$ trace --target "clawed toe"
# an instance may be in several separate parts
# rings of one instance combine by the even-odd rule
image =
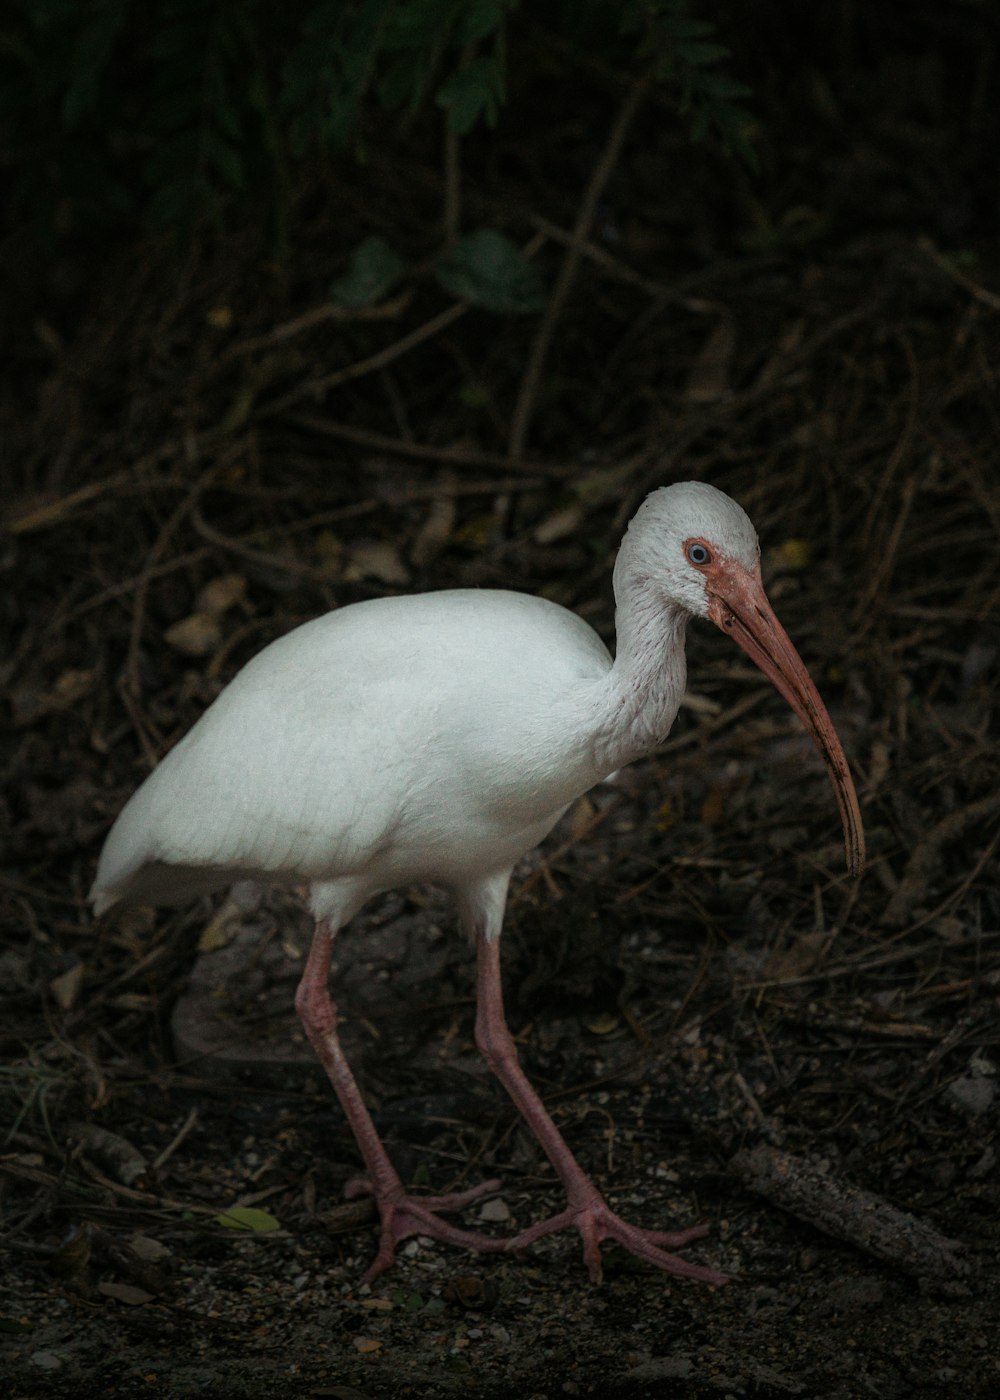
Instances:
[[[596,1193],[582,1205],[573,1206],[523,1231],[506,1245],[512,1251],[521,1251],[546,1235],[573,1225],[579,1230],[583,1243],[584,1256],[592,1281],[599,1283],[602,1277],[601,1241],[609,1240],[619,1243],[631,1253],[669,1274],[713,1285],[721,1285],[729,1282],[729,1276],[712,1269],[692,1263],[668,1251],[704,1237],[708,1232],[708,1226],[700,1225],[678,1232],[647,1230],[630,1224],[618,1217]]]
[[[483,1196],[495,1193],[499,1186],[499,1181],[492,1180],[464,1191],[435,1196],[412,1196],[400,1190],[381,1193],[368,1186],[376,1197],[382,1225],[378,1253],[361,1281],[370,1283],[393,1264],[396,1246],[404,1239],[419,1235],[478,1252],[504,1252],[507,1241],[453,1225],[439,1217],[437,1212],[458,1210]]]

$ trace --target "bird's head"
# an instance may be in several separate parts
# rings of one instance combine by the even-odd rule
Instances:
[[[681,482],[657,490],[647,498],[631,522],[618,563],[624,572],[657,596],[661,605],[712,621],[739,645],[775,686],[805,725],[825,761],[840,806],[850,873],[859,875],[864,865],[864,837],[859,807],[848,765],[832,721],[805,666],[769,604],[761,578],[759,541],[749,517],[735,501],[707,483]]]
[[[703,482],[681,482],[653,491],[630,522],[620,560],[670,607],[679,607],[691,615],[717,621],[714,610],[717,598],[729,590],[732,579],[759,578],[760,549],[756,532],[744,510],[726,494]]]

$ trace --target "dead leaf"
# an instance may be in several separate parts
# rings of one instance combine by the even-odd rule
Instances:
[[[154,1295],[133,1285],[102,1282],[97,1285],[98,1292],[107,1297],[131,1306],[139,1306],[154,1300]]]
[[[709,791],[702,804],[700,814],[700,820],[709,827],[721,825],[725,817],[725,802],[728,791],[727,787],[720,785],[714,785]]]
[[[347,582],[367,578],[373,578],[384,584],[402,586],[409,582],[410,574],[400,556],[398,549],[387,541],[369,541],[350,548],[350,562],[343,574]]]
[[[358,1351],[363,1354],[369,1354],[381,1350],[383,1343],[381,1340],[360,1336],[353,1337],[353,1344]]]
[[[210,655],[220,646],[222,636],[221,629],[216,615],[204,612],[196,612],[169,627],[164,634],[164,639],[171,647],[185,655],[196,657]]]
[[[830,933],[820,930],[800,934],[791,945],[771,955],[766,961],[761,971],[762,979],[779,983],[807,975],[814,969],[829,947],[830,943]]]
[[[574,841],[582,839],[589,831],[595,819],[596,809],[589,797],[585,794],[572,807],[569,815],[570,839]]]
[[[331,577],[339,577],[342,568],[344,555],[344,546],[340,537],[331,530],[326,529],[318,532],[313,543],[313,550],[320,570]]]
[[[50,693],[50,703],[53,708],[64,708],[76,703],[93,690],[96,672],[92,669],[68,669],[60,675]]]
[[[418,531],[409,553],[411,561],[418,566],[425,565],[437,556],[450,539],[455,523],[457,513],[455,498],[449,495],[441,497],[431,502],[427,517]]]
[[[84,977],[84,962],[77,962],[71,968],[50,981],[49,989],[61,1010],[68,1011],[76,1002],[82,989]]]
[[[70,669],[63,672],[49,690],[42,691],[28,684],[11,691],[11,701],[15,725],[21,727],[32,723],[43,716],[70,708],[92,692],[95,680],[95,671],[91,669]]]
[[[585,513],[581,502],[574,503],[552,512],[535,527],[533,534],[534,541],[543,546],[555,543],[575,534],[583,521]]]
[[[494,1307],[498,1297],[498,1285],[492,1277],[483,1278],[476,1275],[460,1275],[452,1276],[443,1290],[442,1296],[446,1302],[469,1309],[484,1310]],[[460,1344],[461,1338],[456,1338],[454,1345]]]
[[[198,953],[211,953],[227,946],[238,931],[244,920],[244,911],[240,903],[235,898],[229,897],[222,905],[206,925],[199,938],[197,946]]]
[[[677,812],[669,799],[661,804],[656,815],[655,829],[659,832],[666,832],[677,822]]]
[[[808,568],[812,561],[812,549],[809,540],[798,538],[791,538],[767,551],[765,562],[771,572],[801,572]]]
[[[454,541],[464,547],[477,551],[485,548],[489,543],[496,528],[496,518],[491,514],[482,513],[469,519],[455,531]]]
[[[712,402],[729,392],[729,373],[735,346],[735,330],[729,322],[723,320],[712,331],[692,363],[685,392],[686,399],[692,403]]]
[[[868,772],[868,786],[871,792],[878,792],[889,773],[891,765],[890,754],[887,744],[881,740],[875,740],[872,746],[870,762]]]
[[[244,599],[247,589],[247,580],[244,575],[233,572],[216,577],[204,586],[197,595],[195,615],[199,614],[220,615],[231,609]]]

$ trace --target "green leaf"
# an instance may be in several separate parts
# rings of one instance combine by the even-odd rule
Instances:
[[[281,1228],[280,1221],[269,1213],[263,1210],[251,1207],[234,1206],[227,1212],[215,1217],[215,1222],[227,1229],[249,1231],[256,1233],[267,1233]]]
[[[405,271],[405,264],[387,241],[379,236],[371,236],[358,245],[352,254],[346,272],[331,284],[329,294],[333,301],[350,308],[358,308],[374,304],[399,282]]]
[[[448,111],[448,126],[455,135],[467,135],[483,115],[489,126],[495,125],[502,93],[503,75],[497,60],[491,57],[480,57],[453,73],[441,84],[435,95],[435,103]]]
[[[465,0],[463,11],[459,19],[456,37],[460,45],[480,42],[499,28],[503,22],[505,10],[513,7],[511,0]]]
[[[688,42],[677,45],[677,52],[683,61],[694,66],[703,66],[716,63],[731,56],[730,50],[722,44],[706,42]]]
[[[537,269],[507,236],[494,229],[481,229],[458,241],[449,254],[436,265],[435,274],[440,284],[453,296],[501,313],[522,314],[541,309],[545,301],[543,280]]]

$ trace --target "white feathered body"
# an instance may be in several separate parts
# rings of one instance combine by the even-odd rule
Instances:
[[[251,660],[137,791],[117,819],[102,852],[92,896],[99,912],[120,900],[173,904],[246,876],[311,886],[314,913],[347,916],[374,893],[424,879],[460,889],[507,868],[546,835],[567,805],[617,766],[599,743],[612,662],[598,635],[576,615],[543,599],[515,592],[459,590],[362,602],[322,616],[273,643]]]

